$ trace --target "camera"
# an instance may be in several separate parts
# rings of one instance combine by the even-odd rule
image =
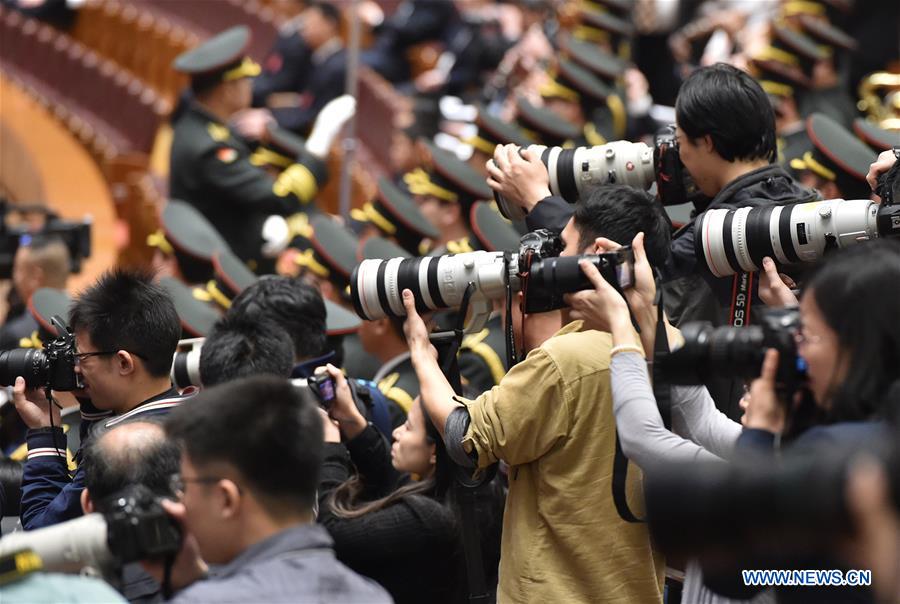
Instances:
[[[43,570],[59,572],[77,572],[89,567],[110,573],[124,563],[176,554],[181,546],[181,533],[179,527],[166,513],[159,502],[159,498],[143,485],[132,485],[102,501],[98,508],[107,510],[103,513],[92,513],[71,521],[32,531],[11,533],[0,540],[0,556],[30,550],[40,558]]]
[[[633,254],[629,246],[613,252],[596,255],[558,257],[562,247],[557,235],[544,229],[523,236],[517,253],[479,251],[438,257],[396,258],[386,260],[368,259],[356,266],[351,276],[351,299],[358,315],[365,320],[405,316],[401,291],[408,289],[412,290],[418,312],[460,307],[471,284],[473,291],[470,302],[473,317],[466,329],[470,333],[482,329],[492,309],[492,302],[519,290],[524,293],[523,311],[527,313],[544,312],[564,307],[563,295],[593,287],[577,263],[584,258],[592,261],[606,280],[621,291],[633,284]]]
[[[14,384],[16,377],[21,376],[25,379],[27,388],[40,387],[58,391],[72,391],[82,387],[80,376],[74,372],[76,356],[75,338],[70,329],[59,316],[53,316],[51,322],[59,336],[45,344],[44,349],[14,349],[0,353],[0,384],[8,386]]]
[[[201,387],[202,383],[200,372],[200,360],[202,347],[205,338],[192,338],[179,341],[174,356],[170,376],[173,383],[180,391],[192,386]]]
[[[739,272],[757,271],[762,265],[762,259],[768,256],[782,265],[816,261],[830,251],[877,238],[900,236],[900,204],[893,204],[887,195],[881,205],[869,200],[851,200],[835,199],[815,202],[751,208],[707,210],[698,220],[695,241],[697,258],[704,261],[714,276],[723,277]]]
[[[0,197],[0,279],[11,278],[14,258],[19,245],[35,234],[59,236],[70,251],[70,272],[80,273],[82,260],[88,258],[91,253],[91,244],[90,237],[92,220],[86,217],[82,222],[72,222],[61,219],[55,212],[43,205],[15,205],[11,207],[5,198]],[[24,215],[33,214],[40,217],[40,226],[36,228],[22,224],[17,224],[9,219],[12,212],[17,212]],[[21,223],[27,222],[24,218],[17,221]]]
[[[660,357],[658,361],[662,377],[667,383],[675,385],[704,384],[711,376],[720,376],[750,379],[759,377],[766,350],[772,347],[779,352],[779,364],[775,380],[790,392],[794,391],[806,381],[806,363],[797,351],[797,339],[800,333],[799,309],[795,308],[778,309],[767,308],[760,311],[759,325],[713,327],[709,322],[688,322],[680,329],[685,342],[682,346]]]
[[[699,204],[704,198],[680,160],[678,145],[674,133],[674,126],[667,126],[656,135],[653,148],[643,143],[616,141],[593,147],[580,147],[569,149],[531,145],[527,149],[538,156],[547,169],[551,192],[571,203],[575,203],[592,188],[605,184],[623,184],[647,190],[655,181],[659,198],[664,205],[677,205],[690,202]],[[518,206],[511,204],[500,195],[494,194],[498,207],[503,215],[510,220],[522,220],[525,214]]]
[[[325,411],[329,411],[333,405],[336,395],[336,385],[334,380],[329,374],[322,372],[309,377],[306,381],[308,389],[312,392],[318,403]]]
[[[755,458],[724,463],[666,464],[645,472],[645,499],[649,527],[655,543],[669,556],[707,556],[710,561],[719,562],[752,558],[757,561],[775,558],[796,560],[796,556],[816,555],[835,550],[842,538],[853,536],[854,528],[845,499],[848,474],[861,450],[829,444],[803,453],[788,453],[776,468]],[[897,429],[886,428],[882,438],[866,444],[867,451],[884,469],[889,481],[889,491],[894,510],[900,513],[900,450]],[[769,568],[783,567],[776,563]]]

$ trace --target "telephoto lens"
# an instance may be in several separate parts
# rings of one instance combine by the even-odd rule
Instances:
[[[51,371],[50,363],[44,350],[36,348],[21,348],[0,352],[0,386],[10,386],[14,384],[16,377],[21,376],[25,379],[27,388],[45,387],[48,383]]]
[[[732,210],[712,209],[705,212],[699,220],[695,241],[697,257],[705,262],[712,274],[718,277],[725,277],[738,272],[751,272],[759,270],[766,255],[782,265],[816,261],[829,251],[880,237],[900,236],[900,205],[879,205],[869,200],[853,200],[833,199],[824,201]]]
[[[177,349],[173,356],[173,361],[170,376],[175,387],[181,390],[192,386],[201,387],[202,383],[200,371],[200,359],[204,338],[195,338],[179,341]]]

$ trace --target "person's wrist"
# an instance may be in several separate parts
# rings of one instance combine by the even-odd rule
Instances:
[[[523,206],[526,211],[530,213],[541,201],[552,195],[549,187],[542,187],[544,188],[539,188],[532,191],[523,199]]]
[[[366,420],[359,412],[360,411],[354,409],[355,413],[349,413],[346,417],[336,418],[341,432],[347,440],[351,440],[364,431],[368,424]]]

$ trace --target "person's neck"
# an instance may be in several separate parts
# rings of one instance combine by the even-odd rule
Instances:
[[[438,242],[439,245],[446,245],[452,241],[457,241],[469,235],[468,231],[463,224],[454,224],[440,230],[441,236]]]
[[[286,530],[299,526],[313,523],[313,516],[311,512],[302,514],[292,515],[277,519],[265,514],[253,514],[251,518],[247,519],[242,534],[237,537],[237,545],[240,553]]]
[[[222,123],[227,123],[233,113],[232,108],[225,102],[218,99],[214,97],[207,97],[202,100],[196,98],[196,102],[199,107],[217,119]]]
[[[382,364],[386,363],[400,355],[405,353],[409,350],[406,342],[397,338],[387,337],[380,341],[377,349],[373,352]]]
[[[172,386],[169,376],[159,378],[150,378],[145,381],[139,382],[129,389],[125,402],[114,412],[117,414],[124,414],[134,409],[149,399],[157,396],[169,390]]]
[[[717,171],[717,190],[720,191],[735,180],[746,174],[770,164],[769,160],[763,159],[743,162],[738,161],[732,162],[722,162],[721,169]]]

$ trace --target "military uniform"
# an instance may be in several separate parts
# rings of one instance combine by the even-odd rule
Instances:
[[[347,51],[343,47],[339,39],[334,38],[312,53],[310,67],[310,74],[304,88],[298,90],[299,94],[298,104],[294,106],[273,108],[272,113],[280,126],[293,132],[304,135],[308,134],[318,113],[330,101],[340,96],[344,91],[347,63]]]
[[[499,313],[494,313],[481,331],[464,336],[459,352],[459,367],[465,388],[476,395],[486,391],[497,385],[508,370],[508,366],[506,354],[505,333],[502,318]]]
[[[373,379],[381,393],[396,404],[408,414],[415,398],[419,395],[419,383],[408,351],[383,364],[376,373]]]
[[[261,262],[262,225],[267,217],[274,214],[286,216],[293,214],[312,201],[326,175],[325,162],[308,155],[286,168],[274,180],[263,170],[249,161],[253,152],[245,141],[236,135],[224,124],[195,101],[191,101],[174,125],[170,170],[170,196],[192,204],[214,225],[236,255],[245,261]],[[174,68],[204,81],[222,82],[257,75],[260,69],[242,55],[250,37],[246,27],[237,27],[220,34],[197,48],[178,57]]]
[[[550,79],[543,85],[540,92],[544,99],[556,98],[580,105],[584,119],[580,132],[573,140],[574,146],[594,146],[604,144],[608,141],[621,139],[625,134],[626,120],[624,108],[620,97],[614,93],[613,89],[597,78],[588,70],[566,59],[561,59]],[[611,107],[621,111],[613,113]]]
[[[263,62],[262,71],[253,83],[253,105],[257,107],[269,106],[270,97],[279,93],[296,93],[305,88],[311,68],[312,60],[312,52],[300,32],[302,17],[298,15],[285,23],[279,29],[278,36],[272,49]]]

